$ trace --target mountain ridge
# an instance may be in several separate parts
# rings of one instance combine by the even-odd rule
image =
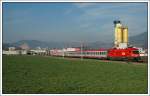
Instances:
[[[13,46],[18,47],[22,45],[22,44],[26,44],[29,45],[30,48],[34,48],[38,47],[45,48],[59,48],[74,47],[80,47],[81,45],[81,43],[79,42],[55,42],[53,41],[49,42],[36,40],[20,40],[20,41],[13,43],[3,43],[3,50],[6,47]],[[129,44],[137,47],[148,48],[148,32],[146,32],[133,36],[129,37]],[[98,41],[94,42],[86,42],[84,45],[84,46],[95,49],[98,48],[109,48],[113,47],[113,41],[107,42]]]

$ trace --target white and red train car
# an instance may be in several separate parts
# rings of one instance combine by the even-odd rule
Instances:
[[[65,56],[73,57],[77,57],[90,58],[97,58],[102,59],[107,58],[107,50],[100,49],[98,50],[84,50],[80,51],[82,50],[71,52],[65,52]]]

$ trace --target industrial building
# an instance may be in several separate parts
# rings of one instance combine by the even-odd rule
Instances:
[[[128,46],[128,27],[127,26],[123,26],[121,23],[121,21],[117,20],[115,21],[114,22],[115,36],[115,41],[114,42],[115,48],[127,48]]]

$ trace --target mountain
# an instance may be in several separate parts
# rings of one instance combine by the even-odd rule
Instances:
[[[148,49],[148,32],[144,32],[142,33],[134,36],[130,36],[129,39],[129,45],[131,45],[137,47],[141,47],[145,49]],[[114,45],[113,41],[104,42],[98,41],[97,42],[93,42],[88,44],[90,48],[110,48],[114,46]]]
[[[44,48],[48,47],[49,48],[62,48],[66,47],[64,48],[69,47],[80,47],[81,45],[81,43],[79,42],[68,42],[70,41],[66,42],[49,42],[34,40],[23,40],[13,43],[9,44],[11,43],[3,43],[3,49],[7,48],[11,46],[19,47],[23,45],[29,46],[30,48],[34,48],[39,47]],[[148,48],[148,35],[147,37],[148,33],[146,32],[133,36],[129,37],[129,41],[130,45],[136,46],[137,47]],[[83,46],[88,49],[89,48],[95,49],[104,48],[109,48],[113,47],[113,41],[107,41],[103,42],[101,41],[98,41],[94,42],[87,42],[85,43],[84,41]]]
[[[129,37],[129,44],[133,45],[133,46],[145,48],[147,49],[148,47],[148,32],[146,32],[133,36]]]
[[[64,48],[69,47],[81,47],[81,42],[49,42],[34,40],[23,40],[13,43],[3,43],[3,49],[13,46],[15,47],[19,47],[25,45],[31,47],[29,48],[34,48],[39,47],[44,48],[48,47],[49,48],[62,48],[66,47]],[[99,41],[95,41],[97,42],[87,42],[85,43],[84,41],[83,46],[87,48],[87,49],[90,48],[96,49],[101,48],[109,48],[111,47],[113,43],[107,43]]]
[[[8,43],[3,43],[2,46],[3,51],[4,50],[8,50],[8,47],[14,46],[12,44]]]
[[[98,41],[90,43],[88,45],[89,48],[97,49],[102,48],[111,48],[113,46],[113,42],[107,42]]]
[[[12,44],[15,46],[19,46],[23,44],[27,44],[30,48],[34,48],[38,47],[45,48],[45,47],[52,48],[59,48],[63,45],[61,43],[57,42],[49,42],[34,40],[23,40],[19,41],[15,43]]]
[[[80,46],[80,42],[49,42],[34,40],[23,40],[13,43],[3,43],[3,49],[13,46],[15,47],[19,47],[25,45],[30,47],[31,48],[41,47],[42,48],[48,48],[46,47],[51,48],[57,48],[72,47],[79,47]]]

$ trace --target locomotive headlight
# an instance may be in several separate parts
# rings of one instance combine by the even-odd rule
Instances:
[[[125,52],[122,52],[122,55],[125,55]]]

